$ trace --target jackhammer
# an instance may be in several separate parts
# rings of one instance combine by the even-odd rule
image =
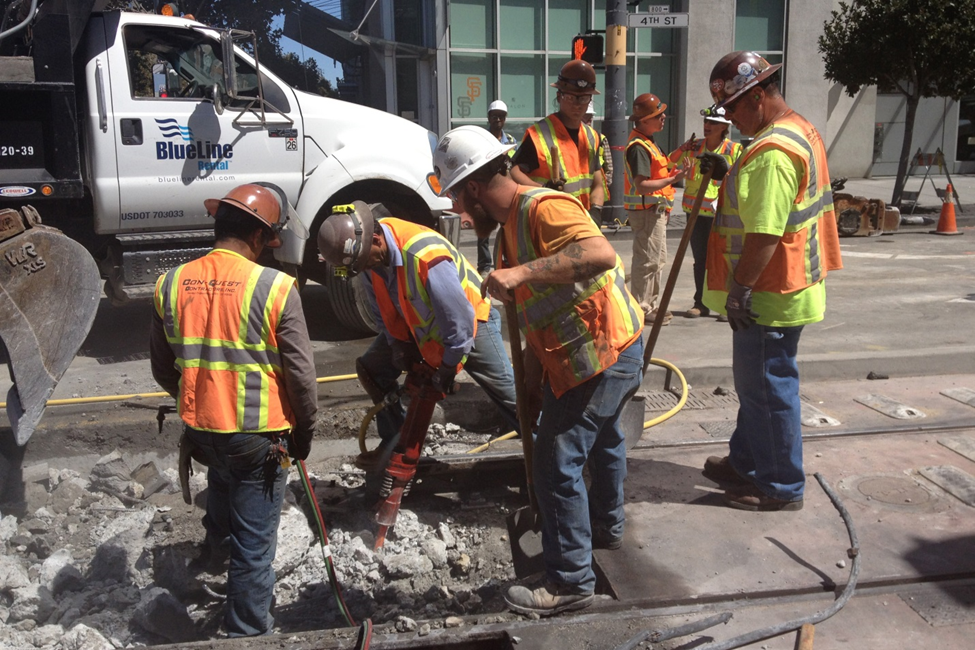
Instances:
[[[415,364],[407,374],[404,390],[409,399],[405,419],[399,438],[385,470],[380,495],[382,499],[376,514],[376,521],[379,525],[375,545],[375,551],[383,547],[388,530],[395,524],[403,497],[407,495],[416,471],[419,458],[437,402],[445,398],[445,394],[435,389],[431,381],[435,370],[421,361]]]

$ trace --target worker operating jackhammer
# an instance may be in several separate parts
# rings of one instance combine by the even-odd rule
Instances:
[[[406,413],[400,401],[388,397],[397,389],[397,378],[422,361],[434,371],[429,380],[434,391],[451,394],[457,373],[463,368],[480,385],[498,408],[507,426],[517,431],[516,402],[512,367],[502,342],[499,313],[481,294],[481,279],[472,266],[449,241],[435,231],[391,216],[382,204],[367,205],[360,201],[336,207],[319,229],[318,244],[322,257],[339,272],[350,277],[362,273],[367,300],[380,333],[365,354],[355,362],[360,382],[375,403],[385,400],[387,405],[376,418],[381,444],[375,449],[358,455],[356,466],[374,473],[385,463],[405,422]]]

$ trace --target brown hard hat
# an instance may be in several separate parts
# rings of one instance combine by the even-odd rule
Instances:
[[[635,98],[633,106],[633,113],[629,118],[630,121],[637,121],[649,117],[654,117],[664,112],[668,105],[664,103],[655,95],[650,93],[644,93]]]
[[[241,210],[245,213],[256,218],[273,230],[278,230],[281,213],[281,205],[279,197],[271,190],[260,185],[252,184],[245,184],[232,189],[223,199],[208,199],[203,202],[210,216],[216,216],[217,210],[221,203]]]
[[[356,201],[351,204],[336,206],[332,209],[332,213],[321,225],[317,238],[319,251],[324,259],[333,266],[346,268],[350,277],[362,272],[368,260],[375,228],[375,218],[369,206],[361,201]]]
[[[765,59],[756,53],[749,51],[737,51],[727,54],[719,60],[712,70],[709,83],[709,89],[717,108],[725,106],[739,97],[742,93],[760,83],[781,68],[781,64],[772,65]]]
[[[570,61],[563,65],[559,73],[557,81],[549,85],[565,92],[577,94],[600,94],[596,87],[596,73],[592,65],[582,60],[576,59]]]

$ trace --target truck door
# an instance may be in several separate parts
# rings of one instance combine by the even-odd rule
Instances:
[[[120,210],[116,215],[100,215],[100,233],[163,230],[183,230],[213,226],[203,206],[204,199],[223,196],[232,188],[245,183],[262,181],[277,184],[291,197],[297,197],[302,179],[302,140],[299,136],[297,103],[288,87],[262,73],[264,96],[278,111],[266,111],[266,123],[262,126],[250,100],[237,100],[220,113],[212,100],[214,86],[223,87],[223,64],[220,43],[215,34],[178,20],[170,24],[148,23],[122,15],[119,37],[109,56],[119,180]],[[257,76],[252,65],[239,54],[232,63],[238,71],[238,93],[257,97]]]

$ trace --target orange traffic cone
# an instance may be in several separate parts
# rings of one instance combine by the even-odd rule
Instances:
[[[932,234],[945,235],[962,235],[963,233],[958,231],[956,227],[955,213],[953,199],[953,189],[950,183],[948,184],[945,191],[939,220],[937,230],[929,232]]]

